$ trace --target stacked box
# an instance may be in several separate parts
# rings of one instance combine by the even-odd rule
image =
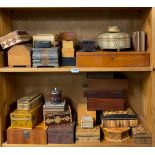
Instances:
[[[91,142],[96,142],[94,143],[99,142],[100,142],[100,128],[101,127],[97,126],[91,129],[84,129],[78,126],[76,129],[76,142],[84,142],[88,143]]]
[[[17,100],[17,109],[11,113],[10,114],[11,121],[11,125],[7,130],[7,142],[10,144],[46,144],[47,142],[46,132],[46,128],[42,123],[38,125],[43,119],[43,115],[42,111],[44,99],[42,94],[36,93],[32,93],[30,94],[25,96]],[[39,134],[40,136],[37,135]]]
[[[53,47],[49,48],[32,48],[32,66],[35,67],[59,67],[59,56],[60,48],[58,47]]]
[[[48,126],[47,134],[48,136],[48,143],[74,143],[74,139],[75,123],[76,119],[75,118],[76,116],[74,115],[72,119],[72,113],[71,106],[65,101],[67,100],[62,99],[61,95],[62,91],[55,88],[55,89],[51,91],[50,98],[50,100],[46,101],[43,107],[44,122],[46,126]]]
[[[67,39],[66,37],[61,37],[62,39],[62,50],[61,48],[62,54],[62,58],[61,65],[64,66],[75,66],[75,48],[74,50],[75,39],[74,37],[72,38]]]

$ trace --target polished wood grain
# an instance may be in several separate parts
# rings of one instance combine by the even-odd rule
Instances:
[[[147,52],[77,52],[76,55],[76,66],[79,67],[149,67],[150,63],[150,54]]]

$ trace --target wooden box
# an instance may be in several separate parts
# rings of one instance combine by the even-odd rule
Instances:
[[[65,49],[71,49],[69,48],[73,49],[74,47],[74,42],[72,41],[67,41],[63,40],[62,43],[62,47]]]
[[[8,34],[7,34],[4,36],[0,37],[0,43],[3,49],[5,49],[12,46],[17,44],[20,43],[24,42],[29,41],[32,39],[32,36],[28,35],[29,34],[25,31],[19,30],[17,30],[12,32]]]
[[[66,111],[52,111],[44,110],[44,119],[45,125],[49,126],[49,125],[64,124],[72,122],[72,113],[71,108],[68,104],[67,109],[64,110]]]
[[[145,126],[136,126],[138,127],[133,127],[132,130],[132,136],[134,140],[134,143],[139,144],[151,144],[152,142],[152,137],[150,132],[143,127]]]
[[[118,111],[116,110],[120,111],[118,110],[124,110],[125,100],[126,99],[112,98],[88,98],[87,101],[87,109],[92,111],[97,110],[102,110],[100,111],[105,110],[105,111],[108,110],[113,110]]]
[[[29,45],[16,45],[12,47],[8,50],[8,65],[9,67],[18,66],[22,66],[31,67],[31,46]]]
[[[51,100],[47,100],[43,106],[43,109],[44,113],[47,112],[59,112],[64,111],[67,109],[65,108],[69,106],[70,105],[66,104],[66,101],[65,100],[58,104],[51,103],[53,102]]]
[[[32,109],[33,110],[28,111],[22,110],[17,110],[13,111],[10,115],[11,121],[11,128],[22,128],[31,129],[37,124],[41,122],[43,118],[42,109],[42,103],[40,104]]]
[[[137,126],[139,121],[138,122],[138,118],[136,114],[129,108],[127,110],[123,111],[102,111],[104,112],[100,113],[101,125],[102,128],[110,128],[125,127],[133,127]]]
[[[74,58],[74,48],[62,48],[62,57],[64,57],[67,58],[65,57],[70,58]]]
[[[76,64],[76,59],[71,57],[62,57],[61,62],[61,66],[75,66]]]
[[[17,109],[20,110],[31,110],[36,106],[40,104],[42,101],[43,103],[43,95],[42,94],[34,93],[32,94],[30,94],[21,98],[17,100]]]
[[[83,129],[78,126],[77,125],[76,132],[76,142],[89,142],[87,143],[92,142],[98,143],[99,141],[100,143],[100,127],[98,126],[94,127],[96,128],[88,129]]]
[[[104,139],[108,141],[115,142],[122,142],[130,138],[129,132],[130,128],[128,127],[126,128],[103,128],[104,135]]]
[[[76,52],[76,66],[79,67],[149,67],[150,65],[150,53],[144,52]]]
[[[81,117],[81,128],[94,128],[94,121],[93,117],[87,116],[83,117]]]
[[[73,118],[73,122],[65,124],[50,125],[47,130],[47,137],[49,145],[50,143],[54,144],[52,143],[61,144],[71,144],[75,142],[75,132],[76,120],[76,116],[74,113]]]
[[[78,103],[78,110],[77,108],[78,114],[77,112],[78,116],[78,125],[81,126],[81,118],[84,117],[92,117],[95,123],[96,121],[96,111],[88,111],[87,108],[87,103],[83,102],[84,103]]]
[[[13,128],[9,127],[7,130],[7,143],[10,144],[47,144],[47,135],[46,133],[47,127],[45,127],[43,122],[39,124],[34,128],[32,129],[27,129]]]

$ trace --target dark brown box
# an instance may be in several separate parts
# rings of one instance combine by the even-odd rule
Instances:
[[[112,98],[89,98],[87,101],[87,109],[89,110],[93,110],[91,111],[96,110],[114,110],[118,111],[120,110],[124,110],[125,100],[126,99]]]
[[[71,123],[64,124],[52,125],[48,127],[47,132],[47,138],[49,145],[50,143],[53,144],[71,144],[75,142],[75,132],[76,118],[74,114],[74,121]]]

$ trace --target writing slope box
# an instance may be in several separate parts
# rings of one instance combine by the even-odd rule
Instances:
[[[30,110],[41,103],[41,101],[42,103],[44,99],[42,94],[35,93],[31,93],[33,94],[30,94],[21,98],[17,100],[17,109],[20,110]]]
[[[32,129],[36,125],[42,121],[43,119],[42,107],[43,103],[40,103],[39,105],[35,107],[31,110],[30,111],[20,110],[16,110],[11,113],[10,112],[11,126],[13,128],[21,128]]]
[[[102,128],[109,128],[124,127],[133,127],[137,126],[139,121],[137,115],[129,108],[126,109],[128,110],[120,111],[104,111],[100,113],[101,125]]]
[[[95,110],[118,110],[116,111],[120,110],[124,110],[125,104],[125,99],[113,98],[88,98],[87,101],[87,109],[92,111]]]
[[[97,126],[91,129],[84,129],[78,126],[77,125],[76,132],[76,142],[98,142],[96,143],[100,142],[100,128],[101,127]]]
[[[132,136],[134,140],[134,143],[139,144],[151,144],[152,142],[152,136],[150,132],[143,126],[136,126],[138,127],[133,127],[132,130]]]
[[[47,137],[49,145],[50,143],[54,144],[52,143],[59,144],[70,144],[75,142],[75,132],[76,120],[76,116],[74,113],[73,117],[73,121],[71,123],[61,124],[54,125],[50,125],[47,130]]]
[[[47,127],[45,127],[43,122],[42,122],[32,129],[27,129],[13,128],[9,127],[7,130],[7,143],[10,144],[47,144],[47,135],[46,133]]]
[[[32,36],[28,35],[29,34],[25,31],[21,30],[17,30],[12,32],[8,34],[7,34],[4,36],[0,37],[0,43],[3,49],[5,49],[12,46],[17,44],[20,43],[30,41],[32,38]]]
[[[106,52],[101,51],[97,52],[76,52],[76,66],[79,67],[149,67],[150,65],[150,53],[148,52],[112,52]]]

